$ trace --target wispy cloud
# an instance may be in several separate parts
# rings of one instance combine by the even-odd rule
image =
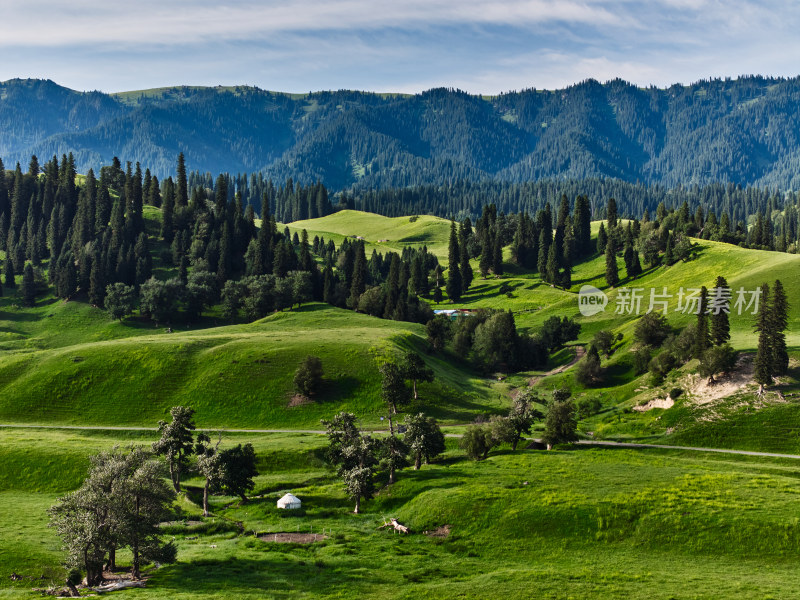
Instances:
[[[796,75],[800,44],[800,3],[783,0],[464,0],[457,1],[390,0],[240,0],[143,0],[121,3],[96,0],[38,0],[31,3],[6,3],[0,23],[0,80],[20,76],[47,77],[79,89],[121,90],[176,84],[206,85],[243,83],[290,91],[347,88],[416,91],[437,85],[456,86],[473,92],[490,93],[525,87],[559,87],[590,77],[602,80],[621,77],[639,84],[667,85],[712,76],[733,76],[745,73]]]

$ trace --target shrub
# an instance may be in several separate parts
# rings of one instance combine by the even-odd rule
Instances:
[[[466,452],[467,456],[474,460],[481,460],[488,457],[488,453],[494,445],[494,441],[490,426],[485,424],[473,424],[468,426],[459,444],[460,448]]]
[[[675,387],[677,388],[672,388],[669,393],[670,398],[675,399],[682,395],[683,391],[681,388]]]
[[[297,393],[307,396],[311,396],[318,392],[321,385],[324,374],[320,358],[315,356],[309,355],[301,362],[296,371],[294,377],[294,385]]]
[[[636,375],[641,375],[647,372],[652,356],[651,350],[649,346],[645,346],[632,353],[633,357],[634,370]]]
[[[670,332],[670,327],[664,315],[660,313],[653,312],[643,315],[637,322],[634,331],[634,340],[644,345],[657,346],[666,339]]]
[[[589,349],[586,355],[578,364],[576,370],[576,378],[578,382],[584,385],[593,385],[602,382],[603,372],[598,352],[594,346],[590,345]]]
[[[569,400],[554,402],[550,405],[545,422],[545,430],[542,438],[544,443],[551,447],[555,444],[572,442],[578,439],[577,430],[577,424],[574,404]]]

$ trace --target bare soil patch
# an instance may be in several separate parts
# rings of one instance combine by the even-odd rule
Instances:
[[[444,538],[448,537],[451,531],[451,525],[443,525],[434,530],[430,531],[424,531],[425,535],[432,537],[440,538]]]
[[[705,405],[720,399],[728,397],[742,390],[748,386],[757,387],[753,381],[754,367],[754,354],[743,354],[738,358],[735,370],[726,376],[718,377],[714,383],[709,384],[708,380],[696,374],[688,377],[687,386],[692,402],[697,405]]]
[[[312,543],[328,539],[328,536],[323,534],[299,533],[279,532],[281,533],[270,533],[259,536],[259,539],[266,542],[281,543],[298,543],[305,544]]]
[[[299,394],[294,394],[291,398],[287,405],[288,409],[289,408],[305,405],[312,403],[312,401],[309,397]]]
[[[633,407],[633,411],[644,412],[657,408],[666,409],[670,408],[674,405],[674,401],[669,395],[664,399],[658,398],[651,400],[645,404]]]

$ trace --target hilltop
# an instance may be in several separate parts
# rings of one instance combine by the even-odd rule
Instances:
[[[51,81],[15,79],[0,83],[0,154],[10,166],[16,161],[25,164],[32,153],[42,158],[73,152],[80,172],[109,163],[113,156],[146,165],[160,178],[172,173],[175,156],[183,150],[191,169],[201,172],[263,172],[276,181],[322,182],[334,191],[350,188],[379,189],[425,184],[446,185],[456,181],[518,181],[597,177],[673,187],[718,182],[797,189],[800,142],[795,134],[800,116],[800,79],[746,78],[702,81],[689,85],[642,89],[618,79],[602,84],[591,79],[558,91],[529,89],[493,97],[474,96],[452,89],[435,89],[413,95],[345,91],[287,94],[245,86],[219,87],[172,87],[110,94],[69,90]]]

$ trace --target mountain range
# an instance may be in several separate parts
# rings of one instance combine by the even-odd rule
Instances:
[[[411,95],[345,91],[292,94],[267,91],[252,87],[173,87],[111,94],[73,91],[48,80],[14,79],[0,83],[0,155],[9,169],[18,161],[25,166],[33,153],[43,160],[72,151],[79,172],[110,163],[114,155],[125,161],[138,161],[161,178],[174,172],[178,152],[184,152],[188,169],[203,172],[263,172],[277,181],[322,182],[332,190],[400,187],[419,184],[440,185],[459,180],[476,181],[489,179],[514,182],[544,179],[614,178],[669,187],[716,182],[800,189],[800,78],[782,79],[751,76],[734,79],[714,79],[666,88],[640,88],[619,79],[602,84],[592,79],[557,91],[529,89],[492,96],[478,96],[445,87]]]

